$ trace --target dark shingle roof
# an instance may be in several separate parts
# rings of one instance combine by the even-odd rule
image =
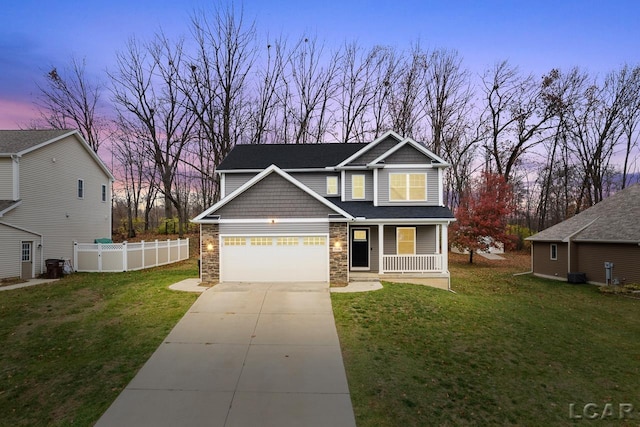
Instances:
[[[454,219],[454,215],[449,208],[441,206],[373,206],[373,203],[369,201],[348,201],[344,202],[337,198],[326,198],[332,203],[355,217],[364,217],[370,219],[391,219],[395,218],[422,219]]]
[[[0,217],[2,217],[3,213],[16,205],[20,203],[20,201],[8,200],[0,200]]]
[[[51,129],[47,130],[0,130],[0,154],[16,154],[50,140],[72,132],[72,130],[60,130]]]
[[[640,184],[636,184],[620,191],[580,213],[562,222],[544,230],[528,238],[527,240],[538,241],[561,241],[570,237],[575,241],[630,242],[640,243],[640,192]]]
[[[313,168],[323,168],[329,166],[335,166],[366,146],[366,143],[325,143],[321,144],[274,144],[240,145],[235,146],[219,166],[217,170],[237,170],[248,169],[253,170],[264,169],[273,164],[282,169]]]

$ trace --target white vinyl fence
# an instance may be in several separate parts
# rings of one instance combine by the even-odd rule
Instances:
[[[143,241],[139,243],[112,243],[104,244],[100,243],[92,244],[74,242],[74,254],[73,263],[74,271],[81,272],[119,272],[137,270],[178,262],[189,258],[189,239],[167,240],[148,242]]]

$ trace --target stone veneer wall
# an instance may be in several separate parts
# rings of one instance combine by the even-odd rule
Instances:
[[[330,244],[330,283],[334,286],[346,286],[348,283],[348,255],[349,253],[347,223],[332,223],[329,224]],[[341,251],[336,251],[336,243],[340,242]]]
[[[219,252],[220,247],[219,242],[219,224],[201,224],[200,230],[201,238],[201,282],[204,284],[215,284],[219,282],[219,263],[220,259]],[[207,248],[208,244],[213,244],[213,250],[209,251]]]

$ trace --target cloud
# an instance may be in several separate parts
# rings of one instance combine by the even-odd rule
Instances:
[[[17,101],[4,99],[0,99],[0,129],[17,129],[26,128],[39,116],[30,102]]]

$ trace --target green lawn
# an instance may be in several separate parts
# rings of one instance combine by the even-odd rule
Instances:
[[[451,264],[453,293],[421,286],[402,284],[385,284],[381,291],[357,294],[331,294],[358,426],[497,425],[566,425],[571,423],[569,405],[574,403],[574,416],[583,416],[582,422],[595,423],[584,419],[583,408],[589,402],[598,406],[587,407],[587,415],[605,413],[604,425],[637,425],[640,419],[640,300],[601,294],[595,286],[568,284],[512,274],[528,270],[528,255],[511,255],[508,262],[477,260],[477,264],[466,265],[467,257],[452,256]],[[618,420],[621,405],[632,404],[634,419]]]
[[[102,274],[75,273],[58,282],[28,288],[0,292],[0,426],[72,425],[86,426],[95,423],[197,298],[196,294],[168,290],[167,285],[197,275],[196,261],[192,259],[183,263],[137,272]]]

